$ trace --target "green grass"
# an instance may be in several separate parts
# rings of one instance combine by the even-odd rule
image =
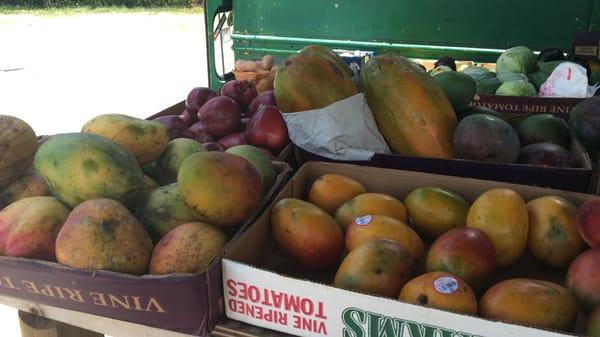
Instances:
[[[77,7],[51,8],[25,8],[0,5],[0,15],[21,14],[26,14],[40,16],[63,16],[68,15],[91,14],[116,13],[152,13],[195,14],[195,15],[204,13],[202,7],[189,8],[179,7],[134,7],[130,8],[113,6],[109,7],[85,7],[87,6]]]

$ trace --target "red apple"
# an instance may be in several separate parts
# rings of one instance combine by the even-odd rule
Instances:
[[[194,123],[198,121],[197,116],[197,112],[191,112],[190,110],[186,109],[178,116],[189,126],[193,125]]]
[[[225,96],[219,96],[211,99],[202,106],[198,112],[198,119],[203,124],[210,135],[217,139],[225,136],[237,130],[241,123],[241,118],[239,106],[237,104],[233,99]]]
[[[181,137],[188,126],[178,115],[170,115],[168,116],[164,116],[155,118],[154,121],[160,122],[162,124],[166,127],[169,134],[169,138],[172,139]]]
[[[246,80],[233,80],[225,83],[221,89],[221,95],[229,97],[233,99],[237,102],[241,109],[241,110],[245,112],[250,103],[256,98],[258,94],[254,85]]]
[[[182,136],[193,139],[201,143],[209,142],[213,142],[216,140],[211,136],[210,136],[202,122],[197,122],[184,131]]]
[[[236,132],[238,133],[233,133],[226,136],[222,138],[218,141],[225,149],[227,149],[234,146],[239,145],[247,144],[246,135],[245,137],[245,132]]]
[[[263,105],[258,110],[254,116],[250,120],[246,129],[246,135],[248,143],[255,146],[264,147],[275,153],[279,153],[289,142],[289,138],[287,126],[278,108],[274,106],[267,106]]]
[[[209,88],[203,87],[196,87],[191,90],[188,95],[185,103],[186,109],[193,113],[197,113],[198,110],[210,99],[218,96],[218,93],[213,90]]]
[[[576,219],[579,232],[584,241],[591,247],[600,247],[600,198],[593,198],[583,203],[578,210]]]
[[[207,142],[202,144],[202,146],[208,151],[214,151],[221,152],[225,151],[225,148],[220,143],[216,142]]]
[[[266,91],[257,96],[250,104],[246,112],[246,116],[248,117],[252,117],[256,112],[260,106],[260,105],[264,105],[277,106],[275,99],[275,97],[273,91]]]

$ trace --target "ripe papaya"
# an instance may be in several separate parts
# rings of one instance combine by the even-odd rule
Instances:
[[[358,93],[358,90],[350,75],[333,60],[317,53],[301,53],[290,56],[286,59],[283,66],[277,70],[274,81],[274,94],[279,107],[282,112],[296,112],[314,109],[319,109]]]
[[[371,109],[379,129],[394,153],[413,156],[443,158],[454,158],[454,153],[452,142],[454,130],[457,124],[456,116],[450,103],[444,93],[431,77],[418,66],[408,59],[395,55],[382,55],[371,58],[361,71],[361,82],[368,104]]]
[[[321,45],[308,45],[301,50],[300,53],[313,53],[318,54],[329,59],[334,62],[344,70],[348,75],[352,77],[353,73],[352,71],[342,58],[342,57],[329,48],[325,46]]]

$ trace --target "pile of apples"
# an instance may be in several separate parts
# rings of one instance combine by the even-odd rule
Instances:
[[[219,93],[209,88],[203,87],[196,87],[189,92],[185,104],[185,109],[180,115],[164,116],[154,119],[167,127],[171,139],[178,138],[189,138],[197,140],[209,151],[223,151],[236,145],[249,144],[262,149],[265,154],[272,158],[278,155],[290,141],[286,124],[277,105],[272,91],[268,91],[258,94],[254,85],[246,80],[235,80],[225,83]]]

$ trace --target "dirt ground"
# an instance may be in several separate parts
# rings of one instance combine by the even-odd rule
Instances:
[[[96,115],[106,113],[121,113],[141,117],[147,117],[183,99],[192,87],[207,85],[206,57],[203,13],[135,13],[68,15],[0,15],[0,114],[14,115],[28,122],[38,135],[79,131],[83,124]],[[0,305],[0,337],[20,337],[16,311]]]

